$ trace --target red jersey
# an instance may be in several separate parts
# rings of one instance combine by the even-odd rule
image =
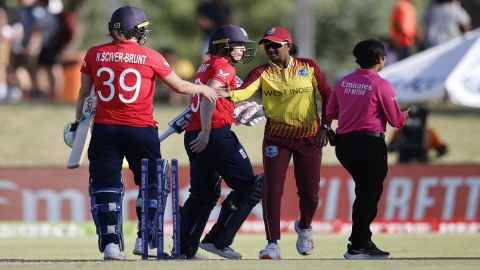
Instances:
[[[143,127],[150,126],[154,126],[156,123],[153,118],[153,99],[155,87],[155,76],[163,79],[172,72],[171,68],[163,56],[157,52],[149,48],[140,45],[133,41],[119,41],[92,47],[88,50],[81,68],[81,72],[92,76],[96,94],[98,98],[95,120],[95,123],[99,123],[123,125]]]
[[[197,71],[195,79],[195,84],[207,84],[210,80],[214,79],[220,82],[225,86],[229,85],[231,89],[236,89],[236,71],[227,58],[213,54],[210,59],[201,65]],[[234,109],[234,102],[229,98],[219,98],[216,102],[216,107],[213,114],[211,122],[211,128],[218,128],[227,125],[231,125],[234,121],[233,113]],[[200,102],[203,97],[197,94],[192,96],[191,101],[192,119],[186,130],[201,130]]]

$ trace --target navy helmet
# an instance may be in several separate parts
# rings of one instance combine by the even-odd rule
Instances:
[[[227,56],[232,52],[233,48],[231,47],[231,43],[238,43],[251,44],[256,42],[251,40],[250,40],[245,30],[238,25],[230,24],[222,25],[216,28],[212,33],[209,40],[209,47],[207,53],[216,53]],[[241,60],[237,62],[244,63],[248,63],[254,57],[256,53],[256,49],[252,48],[247,48]]]
[[[148,37],[151,31],[149,28],[150,23],[147,18],[144,12],[140,9],[136,7],[128,6],[124,6],[115,10],[108,25],[109,32],[113,33],[117,32],[122,34],[128,39],[133,37],[137,38],[139,44],[143,45]]]

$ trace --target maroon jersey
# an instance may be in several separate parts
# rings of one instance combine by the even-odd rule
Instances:
[[[210,59],[201,65],[197,71],[195,79],[195,84],[207,84],[209,81],[214,79],[220,82],[225,86],[229,85],[231,89],[236,89],[236,71],[227,58],[216,55],[213,55]],[[216,103],[216,107],[213,114],[211,124],[211,128],[218,128],[225,125],[231,125],[234,121],[233,115],[234,105],[230,98],[219,98]],[[192,96],[191,100],[192,118],[187,130],[201,130],[200,102],[203,97],[197,94]]]
[[[153,99],[155,87],[155,75],[161,79],[169,75],[172,71],[169,65],[163,56],[154,50],[142,46],[133,41],[123,41],[119,42],[114,42],[93,47],[88,50],[81,68],[81,72],[92,76],[96,94],[98,98],[95,120],[95,123],[99,123],[123,125],[143,127],[152,126],[156,123],[153,118]]]

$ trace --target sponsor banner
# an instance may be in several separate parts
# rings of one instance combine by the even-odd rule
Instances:
[[[433,223],[457,222],[480,222],[480,166],[476,165],[395,165],[390,167],[379,206],[376,222],[395,224],[409,222],[422,222]],[[72,170],[57,168],[0,168],[0,221],[47,222],[69,221],[82,222],[91,219],[90,210],[90,200],[88,194],[88,168],[84,167]],[[320,201],[315,219],[320,224],[318,230],[338,231],[338,229],[326,229],[323,227],[350,222],[351,208],[354,198],[354,184],[349,174],[341,166],[321,166]],[[291,223],[299,216],[298,203],[293,168],[288,168],[281,208],[283,232],[291,230]],[[124,218],[128,220],[136,220],[135,203],[138,191],[128,170],[124,170],[124,180],[126,187],[123,204]],[[188,187],[189,172],[188,167],[181,167],[179,171],[180,175],[180,200],[183,204],[188,195]],[[261,206],[257,204],[249,218],[251,228],[257,227],[263,230],[262,211]],[[171,201],[168,200],[165,216],[166,221],[171,221]],[[212,211],[211,220],[215,219],[220,210],[220,204]],[[222,189],[222,199],[231,191],[223,184]],[[261,168],[256,167],[254,171],[259,172]]]

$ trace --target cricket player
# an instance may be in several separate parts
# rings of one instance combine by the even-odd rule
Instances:
[[[296,246],[298,253],[305,256],[311,254],[314,247],[313,233],[311,223],[316,212],[319,201],[320,168],[322,157],[322,149],[327,143],[326,131],[329,127],[330,121],[326,121],[325,116],[326,107],[331,91],[326,76],[312,59],[297,57],[298,47],[294,44],[292,36],[288,30],[278,25],[267,29],[259,42],[269,59],[269,62],[259,66],[249,73],[241,87],[222,96],[228,96],[235,102],[245,100],[258,91],[261,93],[266,122],[262,148],[265,174],[264,188],[262,200],[263,214],[267,241],[267,245],[259,253],[259,259],[281,259],[281,253],[279,241],[281,237],[280,222],[280,212],[286,172],[292,157],[299,200],[299,218],[293,225],[298,235]],[[321,97],[321,110],[314,97]]]
[[[235,134],[231,130],[231,126],[234,121],[234,103],[228,98],[220,98],[213,104],[200,95],[194,95],[191,100],[192,119],[185,133],[184,143],[190,162],[190,194],[180,211],[181,229],[181,253],[190,258],[197,252],[198,246],[208,251],[229,259],[240,259],[242,255],[230,247],[237,232],[255,205],[260,201],[263,179],[263,174],[255,176],[248,156]],[[209,60],[202,64],[198,69],[195,82],[208,85],[213,88],[217,87],[236,88],[236,71],[231,63],[247,63],[254,55],[255,49],[251,48],[247,49],[244,44],[252,43],[244,29],[236,25],[224,25],[217,28],[213,33],[210,39],[208,52],[211,56]],[[200,239],[209,217],[220,196],[220,176],[232,190],[222,203],[222,207],[217,221],[211,230],[200,243]]]
[[[124,192],[124,186],[121,174],[123,157],[126,158],[133,173],[135,183],[139,185],[141,178],[140,162],[142,158],[149,158],[149,185],[154,187],[156,171],[155,165],[157,159],[161,158],[157,129],[153,114],[154,79],[158,77],[176,92],[183,94],[195,94],[202,97],[205,103],[215,102],[216,95],[214,90],[204,85],[196,85],[181,79],[174,73],[163,56],[151,49],[142,46],[150,34],[150,23],[142,9],[130,6],[123,6],[114,12],[108,25],[109,34],[113,40],[112,42],[92,47],[87,51],[81,70],[81,87],[77,102],[76,123],[80,117],[85,98],[90,94],[92,87],[98,98],[95,118],[88,152],[90,177],[89,182],[89,192],[91,200],[91,211],[99,239],[98,243],[100,251],[104,253],[104,260],[121,260],[125,259],[122,229],[122,199]],[[137,238],[134,254],[141,254],[141,240]],[[155,197],[155,187],[148,191],[150,199]],[[149,219],[152,220],[155,209],[149,210]],[[140,216],[140,204],[137,203],[137,216]],[[142,233],[138,231],[139,238]]]

